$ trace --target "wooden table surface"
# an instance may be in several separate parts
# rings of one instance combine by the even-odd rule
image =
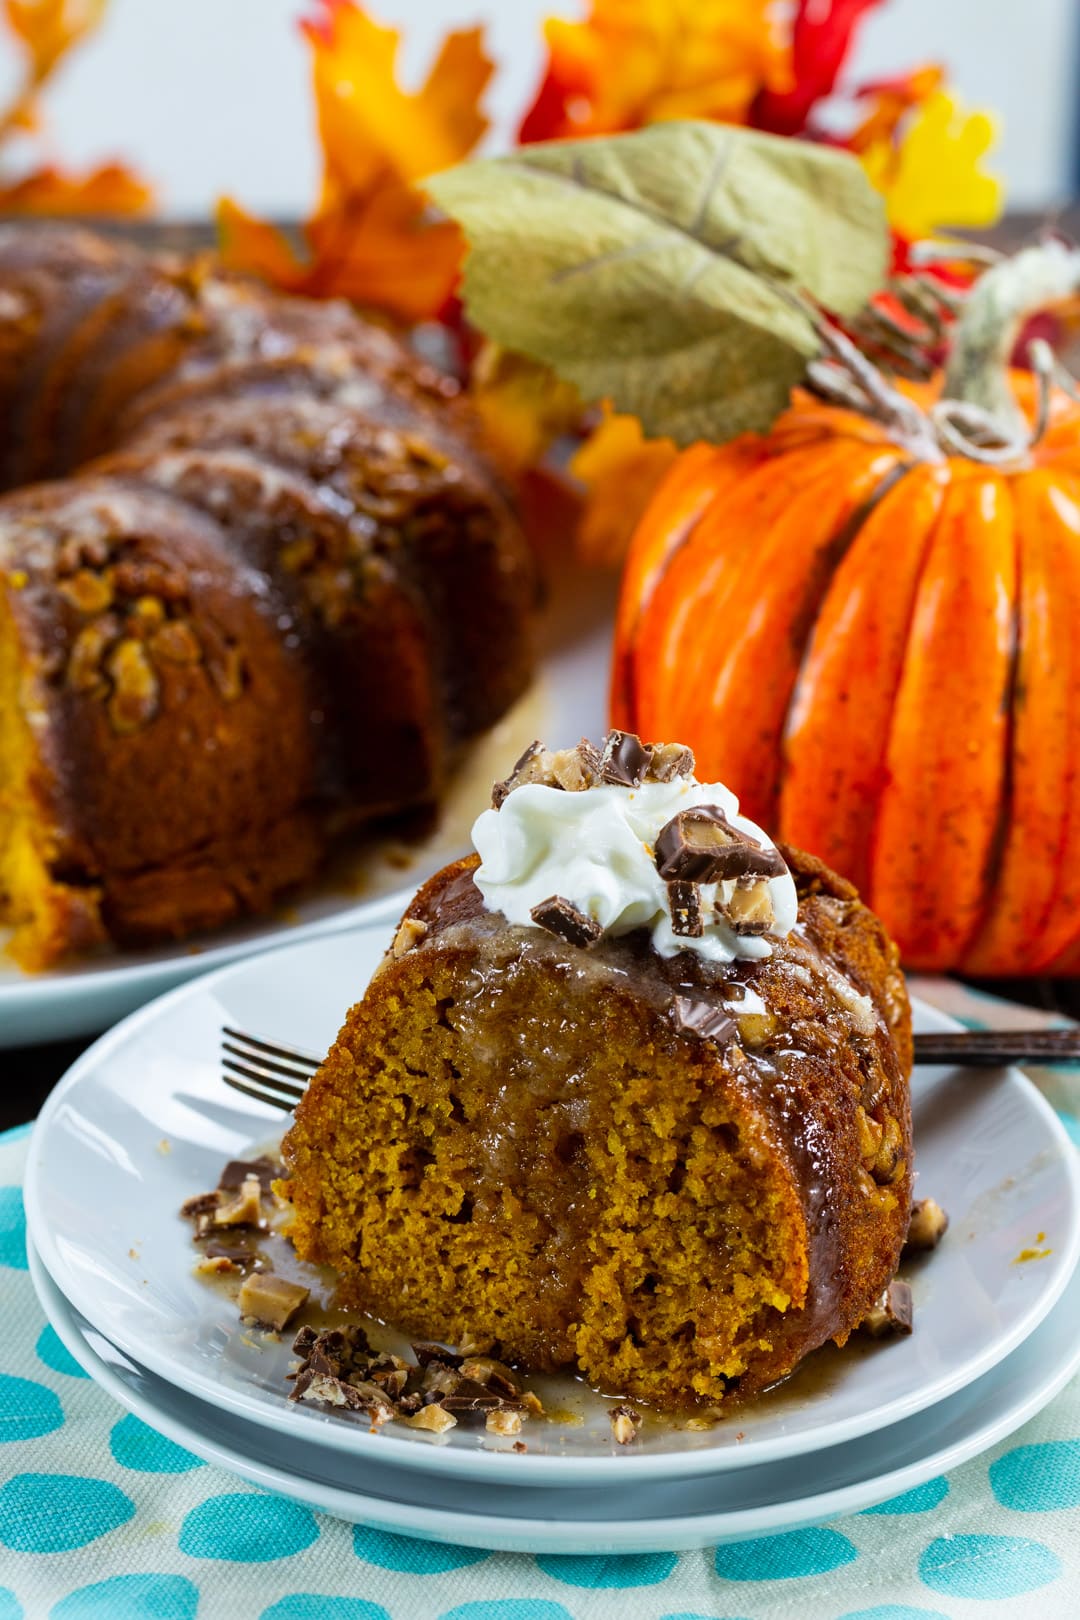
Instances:
[[[33,1119],[50,1089],[89,1042],[91,1038],[0,1051],[0,1130]],[[190,224],[135,221],[101,227],[113,234],[122,234],[147,247],[177,251],[188,251],[213,245],[213,228],[206,221]],[[983,988],[1027,1004],[1039,1006],[1080,1018],[1080,981],[1010,980],[1006,981],[978,981]],[[1033,235],[1044,221],[1035,215],[1013,215],[986,236],[998,246],[1009,249]],[[1053,225],[1080,238],[1080,204],[1055,215]]]

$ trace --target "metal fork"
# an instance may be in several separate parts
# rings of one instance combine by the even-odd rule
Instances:
[[[1014,1063],[1067,1064],[1080,1062],[1080,1026],[1052,1029],[967,1031],[943,1034],[916,1034],[914,1038],[914,1062],[919,1065],[940,1064],[977,1068],[995,1068]],[[317,1054],[266,1040],[231,1027],[222,1027],[222,1061],[224,1082],[238,1092],[291,1113],[323,1060]]]

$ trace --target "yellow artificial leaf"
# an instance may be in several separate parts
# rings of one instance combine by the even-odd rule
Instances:
[[[570,470],[586,487],[586,505],[578,530],[578,550],[582,560],[594,566],[613,567],[621,565],[642,512],[679,452],[670,439],[646,439],[636,417],[617,414],[607,407],[591,437],[571,459]]]
[[[521,129],[526,141],[626,131],[657,120],[703,118],[745,123],[755,96],[764,88],[784,89],[790,74],[789,53],[778,29],[773,0],[593,0],[588,16],[581,23],[552,19],[544,26],[549,55],[545,78]]]
[[[900,235],[913,240],[943,229],[984,227],[1000,216],[1003,198],[1001,182],[981,168],[983,158],[993,144],[996,132],[993,119],[985,112],[966,112],[958,98],[938,90],[920,107],[896,145],[887,140],[876,141],[864,151],[861,158],[873,183],[885,197],[890,224]]]
[[[545,366],[493,343],[485,343],[473,365],[470,394],[485,424],[487,435],[507,464],[517,469],[536,464],[556,438],[573,430],[581,420],[584,407],[576,390]]]

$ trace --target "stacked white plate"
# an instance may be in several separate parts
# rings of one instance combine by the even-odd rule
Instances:
[[[193,1276],[190,1231],[176,1213],[184,1199],[215,1184],[223,1162],[266,1146],[282,1129],[281,1115],[224,1087],[218,1063],[220,1029],[226,1024],[292,1045],[324,1051],[382,953],[386,924],[275,950],[185,985],[135,1014],[86,1052],[47,1102],[30,1145],[26,1192],[32,1271],[45,1312],[69,1350],[103,1388],[163,1434],[246,1480],[352,1521],[433,1539],[503,1550],[571,1552],[676,1551],[818,1522],[895,1497],[994,1444],[1036,1413],[1080,1367],[1080,1286],[1071,1282],[1080,1250],[1080,1192],[1075,1153],[1050,1107],[1018,1071],[916,1070],[914,1091],[920,1191],[945,1204],[953,1222],[941,1248],[909,1269],[917,1308],[912,1337],[818,1352],[786,1386],[705,1431],[653,1421],[629,1448],[614,1445],[603,1402],[570,1381],[542,1386],[546,1404],[574,1412],[577,1422],[529,1422],[524,1454],[485,1432],[460,1426],[438,1439],[393,1425],[372,1434],[361,1421],[285,1402],[289,1346],[243,1331],[234,1304]],[[917,1027],[951,1028],[941,1015],[919,1005]]]

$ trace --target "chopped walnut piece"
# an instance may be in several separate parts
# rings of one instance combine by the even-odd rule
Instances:
[[[408,1380],[410,1369],[408,1363],[393,1354],[385,1354],[374,1360],[368,1369],[368,1379],[392,1398],[400,1396],[404,1391]]]
[[[912,1294],[909,1284],[894,1279],[877,1300],[861,1324],[861,1329],[875,1339],[893,1335],[909,1335],[913,1328],[913,1307]]]
[[[101,697],[107,692],[108,686],[102,666],[106,652],[120,634],[120,625],[115,615],[106,614],[85,626],[76,637],[72,645],[67,667],[67,681],[72,690]]]
[[[416,1413],[403,1419],[408,1426],[438,1434],[442,1433],[457,1425],[457,1419],[436,1402],[423,1407]]]
[[[145,727],[157,714],[160,691],[158,679],[143,642],[132,638],[127,638],[118,642],[108,655],[106,666],[113,683],[113,691],[108,703],[108,714],[113,730],[122,735],[133,733]]]
[[[261,1204],[262,1190],[258,1175],[251,1175],[245,1177],[235,1198],[227,1202],[220,1203],[215,1211],[213,1224],[220,1226],[255,1226],[260,1223],[262,1216]]]
[[[202,648],[192,627],[183,620],[173,620],[165,623],[155,630],[149,641],[151,653],[157,660],[183,665],[189,665],[201,662]]]
[[[81,613],[88,616],[104,612],[113,603],[113,592],[111,584],[105,575],[86,569],[81,569],[58,583],[57,588],[59,594]]]
[[[635,1440],[642,1424],[641,1414],[628,1405],[620,1405],[611,1409],[608,1413],[614,1439],[621,1445],[627,1445]]]
[[[241,1287],[238,1300],[241,1316],[252,1318],[258,1323],[279,1331],[283,1329],[310,1297],[310,1289],[280,1277],[272,1272],[255,1272],[247,1277]]]
[[[488,1432],[502,1436],[517,1436],[521,1431],[524,1420],[520,1411],[510,1408],[500,1408],[488,1413],[485,1420],[485,1427]]]
[[[402,921],[394,937],[391,948],[393,957],[398,960],[416,946],[428,934],[428,924],[420,919],[406,917]]]
[[[949,1217],[945,1210],[932,1197],[913,1203],[905,1245],[905,1253],[927,1252],[937,1247],[949,1227]]]
[[[729,900],[720,906],[734,932],[740,935],[756,935],[766,933],[776,924],[768,882],[763,880],[758,880],[744,886],[738,882]]]

